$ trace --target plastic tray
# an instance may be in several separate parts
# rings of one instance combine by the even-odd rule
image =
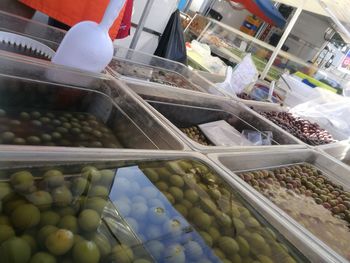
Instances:
[[[305,227],[300,223],[293,219],[293,216],[285,212],[267,198],[253,188],[237,175],[241,172],[246,171],[254,171],[279,167],[289,167],[287,166],[303,163],[308,163],[319,170],[323,171],[323,175],[333,182],[341,185],[348,191],[349,181],[348,175],[350,171],[348,167],[340,162],[328,157],[328,156],[315,150],[294,150],[292,151],[281,151],[277,152],[267,151],[262,154],[258,152],[234,153],[227,153],[209,154],[208,157],[223,167],[226,171],[231,173],[232,178],[243,185],[247,190],[253,192],[255,195],[278,213],[279,213],[282,219],[292,223],[312,239],[336,256],[340,262],[345,262],[346,261],[342,256],[336,253],[321,240],[313,234]],[[321,233],[324,230],[320,229]]]
[[[0,93],[1,107],[16,114],[16,123],[8,123],[1,127],[3,133],[9,131],[18,132],[18,137],[38,136],[34,134],[29,134],[32,130],[36,130],[32,123],[28,123],[31,119],[23,121],[18,115],[22,112],[28,112],[37,111],[43,115],[49,112],[60,117],[65,113],[80,113],[94,115],[100,122],[101,126],[105,126],[118,140],[123,148],[140,149],[172,149],[183,150],[188,149],[168,128],[154,117],[149,109],[135,99],[122,82],[101,74],[88,74],[44,63],[36,64],[4,57],[0,57]],[[45,128],[45,133],[59,132],[52,119],[44,119],[39,124],[35,121],[34,125],[40,125]],[[57,145],[63,145],[70,146],[72,142],[76,146],[84,146],[79,144],[80,137],[84,132],[81,122],[77,126],[78,130],[75,130],[75,138],[71,136],[69,144],[55,143]],[[32,147],[50,151],[55,150],[74,150],[70,147],[40,147],[44,139],[39,141],[37,146],[10,146],[20,150],[26,147]],[[61,135],[70,134],[71,130],[61,131]],[[98,136],[103,138],[105,134],[103,130]],[[66,129],[71,129],[72,122]],[[10,147],[2,144],[0,147]],[[5,141],[6,144],[13,143]],[[67,120],[58,120],[62,122]],[[12,125],[20,125],[15,127]],[[89,147],[92,145],[84,145]]]

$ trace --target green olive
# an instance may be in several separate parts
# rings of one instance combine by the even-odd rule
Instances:
[[[29,263],[56,263],[56,258],[50,254],[46,252],[39,252],[35,254],[34,254],[31,259]]]
[[[15,232],[13,228],[11,226],[7,225],[0,225],[0,244],[9,239],[10,238],[15,236]]]
[[[21,112],[20,114],[20,118],[24,120],[26,120],[30,119],[30,117],[29,113],[25,112]]]
[[[72,191],[75,195],[79,195],[86,194],[88,191],[90,187],[90,185],[89,181],[85,178],[80,177],[75,179],[74,180],[71,189]]]
[[[40,213],[39,209],[35,206],[31,204],[24,204],[19,206],[12,212],[11,217],[11,221],[14,226],[19,229],[28,229],[37,225],[40,221]]]
[[[33,118],[40,118],[41,114],[41,113],[37,111],[33,111],[30,113]]]
[[[93,198],[89,198],[86,203],[86,208],[95,210],[96,212],[100,214],[107,205],[107,201],[99,197],[91,197]]]
[[[37,145],[41,143],[41,139],[39,137],[35,136],[30,136],[26,138],[26,141],[30,144]]]
[[[79,215],[78,221],[81,228],[86,231],[95,231],[99,225],[100,223],[100,217],[98,213],[94,210],[90,209],[84,209]]]
[[[41,135],[41,137],[42,141],[47,142],[51,141],[52,139],[51,135],[45,133]]]
[[[26,140],[24,138],[16,137],[13,141],[14,144],[19,145],[25,145],[26,144]]]
[[[202,213],[198,213],[193,216],[193,220],[196,225],[202,229],[205,230],[209,228],[211,224],[211,218],[207,213],[201,212]]]
[[[98,263],[100,258],[100,253],[98,248],[96,244],[92,241],[80,241],[74,245],[73,252],[73,256],[74,262],[79,263]]]
[[[4,215],[0,215],[0,225],[9,225],[10,227],[11,223],[10,225],[10,221],[9,217]]]
[[[15,138],[15,134],[13,132],[5,131],[7,132],[3,132],[1,135],[1,138],[3,142],[8,143],[12,142]]]
[[[95,137],[100,138],[102,137],[102,133],[100,131],[96,130],[95,129],[92,133]]]
[[[75,234],[78,233],[78,221],[76,217],[72,215],[66,215],[62,217],[59,222],[58,225],[59,228],[64,229],[70,230],[71,232]]]
[[[16,237],[12,237],[6,241],[1,244],[0,248],[1,262],[4,263],[26,263],[29,261],[31,253],[31,249],[27,242],[21,238]]]
[[[57,127],[56,130],[56,132],[60,134],[64,134],[68,133],[68,129],[64,127]],[[60,137],[61,138],[56,138],[58,139],[62,138]]]
[[[68,230],[64,229],[58,229],[58,230],[48,235],[45,242],[47,248],[52,254],[57,255],[63,255],[69,251],[72,247],[73,246],[74,236],[72,232]]]
[[[53,211],[49,210],[50,211],[44,211],[41,213],[40,220],[40,226],[51,225],[56,226],[60,219],[60,215],[57,213]]]
[[[190,202],[193,203],[197,202],[199,200],[199,196],[197,192],[196,191],[192,189],[189,189],[184,192],[184,198]]]
[[[248,256],[250,252],[250,248],[249,244],[245,238],[241,236],[237,236],[239,237],[236,237],[236,240],[239,246],[239,254],[244,257],[244,256]]]
[[[63,207],[69,205],[72,201],[73,198],[71,193],[69,189],[68,188],[64,186],[61,186],[56,188],[52,191],[52,195],[55,205],[58,206]]]
[[[159,181],[154,185],[161,191],[167,191],[168,189],[168,184],[163,181]]]
[[[41,210],[45,210],[51,207],[52,203],[52,198],[51,196],[48,192],[44,191],[36,191],[26,196],[27,199]]]
[[[62,137],[61,133],[57,132],[52,132],[51,135],[53,139],[54,140],[58,140],[62,138]]]
[[[181,189],[177,187],[173,187],[175,186],[171,187],[168,190],[168,191],[174,198],[177,202],[181,202],[183,198],[183,193]]]
[[[100,233],[95,233],[97,234],[94,234],[91,240],[92,241],[96,244],[99,249],[101,256],[104,257],[108,255],[111,251],[111,246],[109,241],[104,235]]]
[[[91,166],[87,166],[83,168],[81,172],[83,177],[84,177],[91,181],[91,182],[95,182],[99,181],[101,177],[101,173],[95,167]]]
[[[44,246],[45,246],[45,241],[48,236],[52,233],[56,232],[58,229],[57,227],[50,225],[46,225],[39,230],[37,234],[37,241],[39,245]]]
[[[118,245],[114,246],[112,250],[112,254],[115,260],[119,263],[131,263],[133,262],[133,258],[134,256],[132,251],[128,246],[121,244],[123,245]]]
[[[46,117],[41,117],[39,120],[43,123],[48,123],[52,120],[50,118]]]
[[[93,187],[92,188],[89,192],[90,197],[91,196],[95,196],[106,197],[109,195],[109,191],[106,187],[98,185]]]
[[[181,176],[177,175],[172,175],[169,179],[169,181],[172,185],[180,188],[184,186],[184,181]]]
[[[64,177],[61,171],[53,169],[51,170],[49,170],[44,173],[43,178],[44,182],[48,184],[48,186],[53,187],[57,187],[63,185],[64,181]]]
[[[237,242],[232,238],[227,236],[224,236],[219,238],[218,243],[219,248],[227,255],[232,255],[238,252],[239,248],[239,246]]]
[[[29,190],[34,184],[34,178],[30,172],[26,171],[20,171],[11,175],[10,179],[12,187],[16,190],[19,191],[24,192]]]
[[[32,255],[37,249],[37,244],[32,234],[23,234],[21,237],[23,240],[27,242],[31,249]]]
[[[43,125],[42,124],[39,120],[33,120],[31,121],[32,125],[39,127]]]
[[[109,187],[112,183],[114,179],[115,173],[115,171],[114,170],[110,170],[104,169],[106,170],[100,170],[101,176],[99,183],[104,186]]]

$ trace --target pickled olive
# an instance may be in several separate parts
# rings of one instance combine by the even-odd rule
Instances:
[[[52,254],[57,255],[63,255],[69,251],[72,247],[73,246],[74,236],[72,232],[68,230],[64,229],[58,229],[58,230],[48,235],[45,241],[45,244],[47,248]]]
[[[84,209],[79,215],[78,219],[79,225],[83,230],[87,231],[91,231],[96,230],[100,222],[100,217],[98,213],[94,210],[90,209]]]
[[[116,167],[114,162],[99,162],[86,166],[65,165],[44,169],[35,167],[27,170],[4,173],[12,176],[9,183],[0,183],[0,190],[2,206],[0,211],[0,254],[3,244],[7,245],[16,235],[20,236],[19,247],[30,252],[23,258],[18,257],[18,262],[35,263],[40,262],[75,262],[79,263],[118,262],[142,263],[153,262],[214,262],[218,256],[222,262],[249,262],[254,260],[264,262],[284,260],[293,263],[294,247],[290,246],[286,247],[277,234],[248,208],[225,182],[204,164],[192,160],[138,161],[138,168],[131,162],[120,161]],[[339,209],[338,217],[350,218],[346,201],[350,199],[335,184],[330,192],[317,194],[318,198],[336,204],[331,207]],[[118,233],[121,229],[127,236],[130,230],[142,241],[142,247],[128,246],[120,239],[117,243],[111,233]],[[86,115],[73,114],[64,116],[73,128],[78,128],[75,123],[88,120]],[[250,181],[256,180],[260,188],[260,180],[274,179],[268,171],[250,174]],[[300,178],[300,184],[293,184],[294,176],[286,169],[284,178],[297,189],[305,186]],[[320,187],[319,172],[311,171],[314,178],[313,186]],[[52,117],[41,113],[48,118],[59,118],[63,115],[56,114]],[[118,224],[123,217],[123,226]]]
[[[35,254],[31,257],[29,263],[55,263],[57,262],[55,257],[52,255],[48,253],[44,252],[39,252]]]
[[[12,237],[1,244],[0,248],[1,262],[8,263],[25,263],[29,261],[31,254],[31,249],[29,245],[26,241],[21,238],[16,237]]]
[[[87,241],[83,240],[83,241],[78,242],[74,245],[73,250],[73,254],[74,262],[81,263],[98,263],[100,259],[100,253],[98,248],[96,244],[92,241]]]
[[[317,236],[328,244],[340,254],[349,253],[348,247],[345,245],[347,241],[343,241],[339,242],[339,235],[345,240],[349,240],[346,234],[349,226],[350,218],[348,211],[349,207],[346,200],[349,193],[343,189],[342,185],[336,184],[330,181],[322,172],[312,165],[307,163],[286,166],[285,167],[272,169],[266,173],[264,177],[255,177],[258,184],[267,182],[271,186],[267,188],[255,188],[297,220]],[[263,246],[263,242],[260,237],[255,235],[254,238],[247,239],[250,243],[255,245],[260,244],[254,251],[257,253],[269,251],[271,249]],[[250,174],[259,175],[264,171],[254,171],[239,174],[241,178],[251,185]],[[246,218],[244,223],[251,228],[260,227],[259,222],[253,218]],[[269,262],[273,259],[262,257],[258,259]],[[263,238],[267,238],[267,231],[261,233]],[[312,214],[316,214],[320,222],[315,223],[315,215]],[[318,230],[324,228],[325,231]]]
[[[186,134],[189,138],[195,141],[200,144],[207,146],[211,146],[213,145],[205,136],[197,126],[191,126],[193,127],[185,128],[181,128],[181,131]]]
[[[29,190],[34,184],[34,178],[30,172],[26,171],[20,171],[11,175],[10,179],[12,187],[16,190],[18,191],[25,192]]]
[[[20,205],[12,212],[11,217],[11,221],[12,223],[16,228],[24,230],[24,229],[28,229],[37,225],[40,221],[40,213],[39,209],[35,206],[31,204],[22,204],[24,205]]]

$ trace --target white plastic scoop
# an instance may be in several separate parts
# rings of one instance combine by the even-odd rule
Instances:
[[[113,55],[113,43],[108,33],[109,30],[123,7],[125,0],[111,0],[106,10],[102,21],[98,24],[92,21],[84,21],[77,24],[68,31],[58,49],[52,60],[53,63],[77,68],[97,73],[102,72],[112,59]]]

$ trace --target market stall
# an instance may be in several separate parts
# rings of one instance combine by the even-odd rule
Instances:
[[[304,103],[315,103],[326,108],[331,103],[337,103],[338,95],[310,88],[294,76],[283,75],[284,69],[312,67],[283,51],[276,52],[283,65],[276,63],[269,68],[277,49],[214,20],[198,15],[188,23],[185,33],[186,37],[208,45],[212,51],[238,64],[249,52],[259,72],[277,80],[274,93],[269,94],[272,86],[262,79],[247,87],[258,95],[267,90],[268,97],[255,102],[258,97],[238,97],[223,90],[216,84],[224,82],[224,76],[194,71],[182,64],[116,45],[112,60],[102,73],[93,73],[54,64],[35,55],[8,50],[0,50],[0,262],[74,262],[83,263],[114,262],[119,263],[182,262],[262,262],[349,262],[350,194],[349,135],[341,130],[331,114],[319,118],[302,115]],[[56,51],[66,32],[0,12],[1,29],[34,39]],[[342,106],[347,107],[346,101],[342,101]]]

